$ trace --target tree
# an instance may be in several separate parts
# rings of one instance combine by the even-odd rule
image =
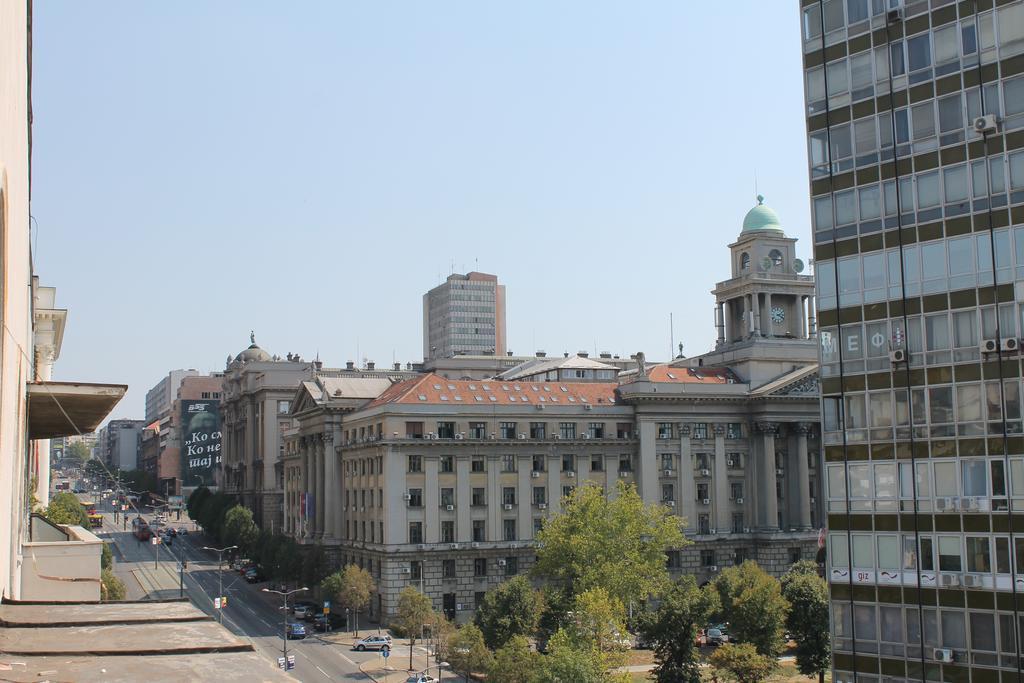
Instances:
[[[89,460],[91,456],[91,452],[89,448],[84,442],[76,441],[65,448],[62,457],[61,462],[71,465],[74,464],[80,465]]]
[[[537,627],[542,607],[541,595],[534,589],[525,575],[518,575],[487,592],[476,613],[475,622],[482,632],[487,646],[491,649],[498,649],[516,635],[532,635]]]
[[[52,497],[44,515],[46,519],[55,524],[80,526],[88,528],[89,524],[88,514],[75,494],[68,492],[61,492]]]
[[[358,613],[369,605],[373,593],[377,588],[372,576],[368,571],[354,564],[349,564],[341,570],[325,578],[322,584],[324,593],[330,596],[340,608],[350,610],[355,619],[356,626],[355,631],[358,636]]]
[[[119,578],[115,576],[110,568],[103,568],[101,571],[101,601],[109,601],[124,600],[126,596],[126,589],[124,584]]]
[[[658,683],[700,683],[701,676],[697,650],[695,643],[698,630],[712,612],[718,609],[719,601],[717,592],[712,588],[698,588],[694,576],[682,576],[662,598],[657,610],[642,620],[641,631],[647,640],[653,644],[656,667],[653,672]]]
[[[829,670],[831,663],[831,650],[829,636],[829,612],[828,589],[824,580],[818,576],[815,569],[814,573],[808,573],[794,566],[782,579],[783,596],[791,604],[786,623],[790,633],[796,642],[796,662],[798,670],[803,674],[809,676],[817,675],[820,683],[824,682],[824,673]]]
[[[312,545],[306,546],[303,550],[301,573],[304,585],[311,586],[319,584],[327,575],[328,571],[328,560],[323,545],[318,542]]]
[[[782,651],[786,617],[789,605],[782,595],[779,581],[770,576],[753,561],[748,560],[738,567],[730,567],[719,574],[714,584],[719,595],[722,618],[729,623],[732,633],[740,642],[752,644],[759,653],[774,660]]]
[[[552,518],[538,534],[539,550],[534,570],[537,575],[578,593],[600,586],[625,605],[640,603],[669,586],[669,575],[666,567],[665,550],[683,546],[682,519],[668,513],[668,508],[660,505],[645,505],[634,486],[618,482],[616,495],[606,497],[602,489],[594,484],[578,487],[566,501],[564,512]]]
[[[600,654],[606,670],[617,666],[621,666],[624,660],[623,653],[628,646],[625,642],[627,632],[625,626],[625,610],[621,602],[607,593],[604,588],[597,587],[586,591],[577,595],[566,632],[570,635],[572,642],[579,647],[595,651]]]
[[[102,546],[101,555],[101,569],[111,569],[113,564],[113,558],[109,543],[104,542]]]
[[[727,679],[733,679],[739,683],[759,683],[767,679],[775,669],[777,663],[775,659],[758,653],[755,647],[747,642],[738,645],[726,644],[721,646],[711,655],[709,662],[716,674]]]
[[[566,630],[560,630],[549,640],[547,655],[540,660],[541,664],[533,683],[562,683],[568,681],[575,683],[606,683],[608,678],[600,653],[574,642]]]
[[[492,656],[485,644],[483,635],[480,629],[473,623],[468,623],[457,630],[450,638],[448,644],[448,660],[453,670],[464,675],[468,682],[470,674],[487,671],[491,668]]]
[[[423,626],[429,622],[433,614],[433,606],[430,598],[411,586],[406,586],[399,595],[395,617],[393,622],[410,641],[410,670],[412,666],[412,651],[415,644],[415,638]]]
[[[488,671],[487,679],[488,683],[533,683],[540,669],[540,655],[532,650],[528,639],[522,635],[514,635],[495,653],[493,662]]]
[[[226,544],[239,546],[243,552],[247,552],[256,540],[259,534],[259,530],[254,521],[252,511],[240,505],[235,505],[226,512],[224,519],[223,539]]]
[[[212,496],[211,492],[206,486],[202,486],[195,489],[189,497],[186,505],[189,518],[198,522],[199,515],[199,511],[204,503]]]

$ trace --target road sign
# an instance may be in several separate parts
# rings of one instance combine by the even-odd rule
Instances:
[[[284,657],[278,657],[277,660],[279,668],[283,669],[284,670],[286,665],[286,661]]]
[[[221,609],[221,598],[218,597],[214,599],[214,605],[215,609]]]
[[[295,668],[295,656],[293,655],[288,655],[287,660],[287,670],[291,670]]]
[[[381,656],[386,659],[390,656],[390,650],[385,648],[380,650]]]
[[[331,604],[329,600],[327,600],[323,602],[323,608],[325,609],[329,609],[331,606]]]

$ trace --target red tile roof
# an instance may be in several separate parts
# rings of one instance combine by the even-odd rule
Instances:
[[[648,369],[648,376],[651,382],[681,383],[728,384],[730,379],[735,383],[736,377],[726,368],[706,368],[702,367],[692,368],[674,367],[667,364],[661,364]]]
[[[593,383],[500,381],[488,380],[450,380],[434,374],[428,374],[421,377],[404,381],[393,386],[365,407],[370,408],[386,404],[430,404],[475,405],[479,406],[528,404],[561,405],[591,404],[598,405],[615,405],[615,391],[619,384],[612,382]]]

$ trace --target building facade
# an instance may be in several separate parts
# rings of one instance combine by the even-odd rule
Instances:
[[[1019,506],[1024,495],[1024,443],[1020,404],[1021,281],[1024,277],[1024,4],[1018,0],[890,3],[801,1],[810,181],[820,328],[823,434],[827,473],[828,551],[835,681],[918,680],[997,681],[1020,676],[1021,649],[1018,623],[1021,558]]]
[[[423,300],[423,360],[446,358],[461,354],[475,355],[492,354],[499,357],[506,355],[505,302],[505,286],[499,284],[496,276],[483,273],[471,272],[467,274],[454,274],[449,276],[446,281],[426,293]]]
[[[123,419],[110,420],[100,431],[98,439],[98,456],[110,469],[133,470],[141,468],[140,454],[141,434],[147,423],[143,420]]]
[[[171,371],[147,392],[145,400],[145,420],[149,423],[164,417],[169,413],[172,403],[177,396],[178,390],[184,378],[199,375],[198,371],[194,369],[179,369]]]

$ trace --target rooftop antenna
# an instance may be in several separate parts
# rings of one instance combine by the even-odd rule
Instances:
[[[673,314],[674,313],[670,312],[670,360],[674,355],[675,351],[674,332],[674,327]]]

